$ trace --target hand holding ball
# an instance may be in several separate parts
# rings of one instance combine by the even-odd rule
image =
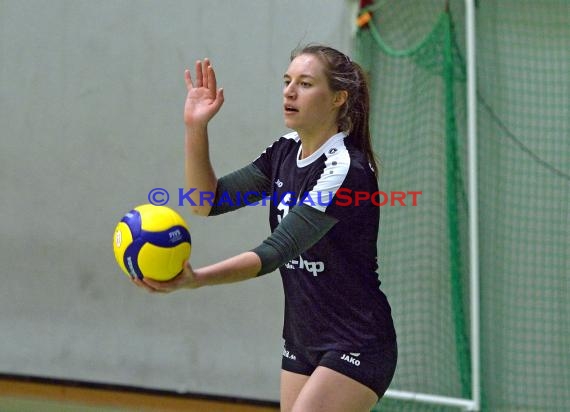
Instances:
[[[161,281],[166,281],[171,279],[181,272],[191,253],[191,239],[187,224],[177,212],[165,206],[157,206],[150,204],[146,204],[137,207],[125,214],[114,230],[113,245],[115,257],[119,266],[128,277],[141,279],[146,278]]]

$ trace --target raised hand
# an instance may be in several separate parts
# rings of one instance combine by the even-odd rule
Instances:
[[[188,91],[185,103],[184,112],[184,122],[187,127],[204,127],[217,113],[224,102],[223,89],[217,89],[217,85],[215,73],[208,58],[201,61],[197,61],[195,67],[196,73],[196,77],[193,82],[189,68],[185,70],[185,78],[186,86]]]

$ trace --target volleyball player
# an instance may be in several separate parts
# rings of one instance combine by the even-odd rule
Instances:
[[[249,202],[259,201],[265,193],[271,195],[269,218],[272,234],[256,248],[212,265],[196,269],[187,264],[183,272],[171,281],[133,280],[137,285],[154,292],[169,292],[179,289],[241,281],[269,273],[279,268],[285,292],[284,346],[281,376],[281,407],[283,411],[333,412],[368,411],[386,391],[394,374],[397,358],[396,335],[388,302],[380,287],[377,271],[377,241],[380,209],[369,201],[335,203],[335,194],[341,189],[346,193],[375,193],[378,189],[376,167],[368,124],[369,110],[368,86],[361,68],[342,53],[330,47],[311,45],[292,53],[290,65],[284,75],[283,112],[286,126],[293,131],[277,140],[249,165],[219,179],[215,175],[209,156],[207,125],[224,103],[223,89],[218,89],[214,70],[208,59],[196,62],[196,76],[192,80],[189,69],[184,73],[188,92],[184,109],[186,186],[195,189],[193,213],[208,216],[232,211],[244,205],[235,194],[250,192]],[[213,203],[200,201],[199,192],[216,192]]]

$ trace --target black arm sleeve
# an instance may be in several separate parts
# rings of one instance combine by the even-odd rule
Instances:
[[[209,215],[212,216],[232,211],[260,200],[264,197],[270,195],[271,187],[271,180],[266,176],[254,165],[251,164],[222,177],[218,181],[215,195]]]
[[[262,267],[257,276],[269,273],[288,262],[311,247],[321,239],[339,220],[308,205],[300,205],[291,209],[275,229],[273,233],[257,247],[251,250],[260,257]]]

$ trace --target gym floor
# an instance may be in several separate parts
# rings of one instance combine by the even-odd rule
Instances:
[[[85,384],[10,377],[0,377],[0,411],[5,412],[130,412],[138,411],[143,412],[211,412],[276,412],[280,409],[276,403],[266,402],[257,402],[234,399],[226,399],[169,394],[164,392],[93,386]]]

